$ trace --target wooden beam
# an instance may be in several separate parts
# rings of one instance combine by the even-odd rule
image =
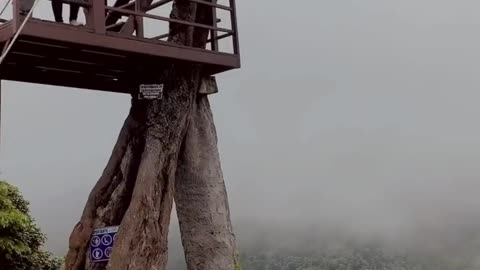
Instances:
[[[223,34],[216,37],[217,41],[231,36],[234,34],[230,33],[225,33],[227,34]],[[212,40],[213,39],[208,39],[207,42],[211,42]]]
[[[105,10],[106,6],[104,1],[100,0],[89,0],[93,2],[92,5],[93,12],[89,12],[90,16],[93,16],[93,28],[96,33],[101,34],[105,34],[106,30],[105,19]]]
[[[6,61],[15,63],[19,66],[26,66],[41,67],[60,70],[68,70],[82,73],[87,74],[94,76],[96,74],[102,74],[109,75],[113,77],[118,77],[123,75],[128,74],[128,71],[122,69],[104,65],[101,63],[89,61],[82,61],[59,57],[52,57],[52,55],[44,56],[33,55],[25,53],[17,52],[12,52],[6,59]]]
[[[219,51],[218,34],[216,30],[212,30],[210,31],[211,41],[211,49],[214,51]],[[217,28],[217,15],[216,8],[214,7],[212,7],[212,26],[216,28]],[[218,0],[212,0],[215,5],[217,1]]]
[[[236,8],[235,0],[230,0],[230,7],[232,8],[231,15],[231,22],[233,33],[233,47],[234,54],[240,56],[239,37],[237,21]]]
[[[50,45],[42,42],[35,42],[23,40],[18,40],[11,53],[35,55],[42,57],[45,57],[50,55],[54,55],[56,59],[65,59],[66,61],[75,62],[86,64],[90,63],[94,63],[99,66],[103,66],[105,68],[117,70],[129,70],[128,58],[125,54],[124,56],[103,55],[101,50],[99,53],[84,51],[85,46],[79,45],[74,46],[69,44],[65,46],[48,46]]]
[[[129,93],[132,89],[128,86],[133,84],[127,81],[117,81],[99,76],[88,76],[90,75],[80,73],[64,72],[52,70],[43,70],[39,68],[29,68],[16,66],[15,64],[6,62],[6,66],[2,66],[2,74],[1,79],[23,82],[59,86],[80,88],[83,89],[98,90],[121,93]]]
[[[111,25],[107,25],[106,28],[107,31],[111,30],[112,31],[116,32],[120,31],[120,30],[123,26],[126,23],[124,22],[118,22],[116,23]]]

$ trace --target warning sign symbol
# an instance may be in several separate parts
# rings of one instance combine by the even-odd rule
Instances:
[[[102,244],[106,246],[110,245],[111,244],[113,240],[112,241],[112,236],[111,236],[107,234],[105,235],[103,235],[101,239]]]
[[[97,247],[99,246],[101,242],[100,243],[100,238],[97,236],[93,236],[95,237],[92,237],[91,243],[93,247]]]
[[[103,253],[101,249],[99,248],[95,249],[92,253],[92,257],[96,260],[101,259],[103,257]]]
[[[108,247],[105,251],[105,255],[107,258],[111,258],[110,257],[112,253],[112,247]]]
[[[101,228],[94,230],[94,231],[91,237],[90,246],[90,251],[89,251],[92,264],[93,263],[107,262],[112,254],[113,250],[114,240],[119,228],[118,226],[113,226],[109,227]]]

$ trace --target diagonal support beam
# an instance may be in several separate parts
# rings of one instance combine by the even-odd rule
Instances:
[[[120,31],[120,33],[128,35],[132,35],[135,30],[135,26],[141,25],[142,30],[141,33],[143,36],[143,18],[139,18],[135,16],[129,16],[128,20],[127,20]],[[153,0],[136,0],[134,1],[135,5],[134,6],[137,12],[144,12],[148,11],[151,6],[153,2]]]

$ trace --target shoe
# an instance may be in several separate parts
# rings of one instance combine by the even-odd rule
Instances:
[[[70,24],[74,26],[81,26],[82,24],[75,20],[71,20],[73,21],[70,21]]]

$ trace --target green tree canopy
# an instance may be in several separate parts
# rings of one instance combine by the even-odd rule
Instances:
[[[62,262],[46,251],[40,250],[46,239],[46,238],[35,223],[29,212],[29,204],[23,197],[17,188],[0,179],[0,269],[17,270],[58,270]]]

